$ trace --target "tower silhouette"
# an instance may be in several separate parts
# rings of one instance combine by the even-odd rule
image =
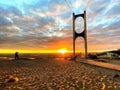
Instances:
[[[86,12],[85,10],[83,14],[79,14],[75,15],[73,12],[73,54],[75,57],[75,41],[77,37],[81,37],[84,38],[85,44],[84,43],[85,47],[85,58],[87,58],[87,36],[86,23]],[[75,30],[75,22],[76,18],[79,18],[77,17],[82,17],[84,20],[84,29],[81,33],[77,33]]]

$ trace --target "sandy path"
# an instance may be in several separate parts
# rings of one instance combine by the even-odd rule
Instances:
[[[120,72],[112,70],[102,68],[88,65],[77,62],[64,60],[43,60],[39,59],[41,60],[35,60],[29,61],[25,60],[7,61],[0,61],[0,90],[120,90],[120,79],[119,77],[115,78],[112,77],[116,74],[119,74],[120,76]],[[18,82],[12,82],[14,83],[7,82],[8,78],[6,78],[10,75],[20,78]]]

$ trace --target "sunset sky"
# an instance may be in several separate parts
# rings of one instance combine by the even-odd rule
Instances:
[[[100,51],[111,50],[120,48],[120,0],[0,0],[0,53],[7,52],[21,51],[22,52],[55,52],[61,49],[67,49],[68,51],[72,51],[72,35],[73,37],[72,30],[72,13],[78,14],[83,13],[85,9],[86,10],[87,16],[87,23],[88,47],[88,51]],[[81,32],[84,28],[83,27],[83,19],[79,17],[76,21],[76,30],[77,32]],[[84,50],[84,39],[82,38],[77,38],[76,42],[76,46],[77,50]]]

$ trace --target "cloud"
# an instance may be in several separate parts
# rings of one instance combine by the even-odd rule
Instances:
[[[0,16],[0,26],[3,26],[12,24],[12,20],[9,18],[2,16]]]
[[[73,34],[72,29],[72,13],[74,10],[75,14],[83,13],[85,9],[87,13],[87,21],[88,41],[89,49],[98,50],[103,50],[106,48],[103,46],[108,46],[107,50],[108,49],[117,48],[120,44],[119,38],[120,28],[120,14],[119,9],[120,11],[120,5],[119,7],[120,2],[117,0],[91,0],[66,0],[67,2],[60,0],[15,0],[15,2],[12,2],[8,0],[4,0],[4,2],[1,0],[0,3],[0,14],[1,12],[0,19],[0,43],[1,48],[8,48],[37,49],[56,49],[60,48],[65,47],[72,49],[72,38]],[[76,29],[77,33],[82,31],[84,26],[83,24],[83,20],[79,20],[81,19],[79,17],[76,21]],[[82,47],[78,45],[80,42],[84,43],[84,40],[80,38],[80,39],[77,40],[77,47]]]

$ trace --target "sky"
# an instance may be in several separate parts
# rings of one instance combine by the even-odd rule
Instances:
[[[6,52],[12,52],[16,51],[27,52],[55,52],[60,49],[67,49],[68,51],[72,51],[72,39],[73,35],[72,28],[72,13],[79,14],[83,13],[86,10],[87,27],[88,51],[102,51],[118,49],[120,48],[120,0],[0,0],[0,51],[1,53]],[[78,34],[84,30],[83,18],[80,17],[75,20],[76,25],[75,29]],[[80,37],[76,39],[76,48],[79,52],[84,50],[84,38]]]

